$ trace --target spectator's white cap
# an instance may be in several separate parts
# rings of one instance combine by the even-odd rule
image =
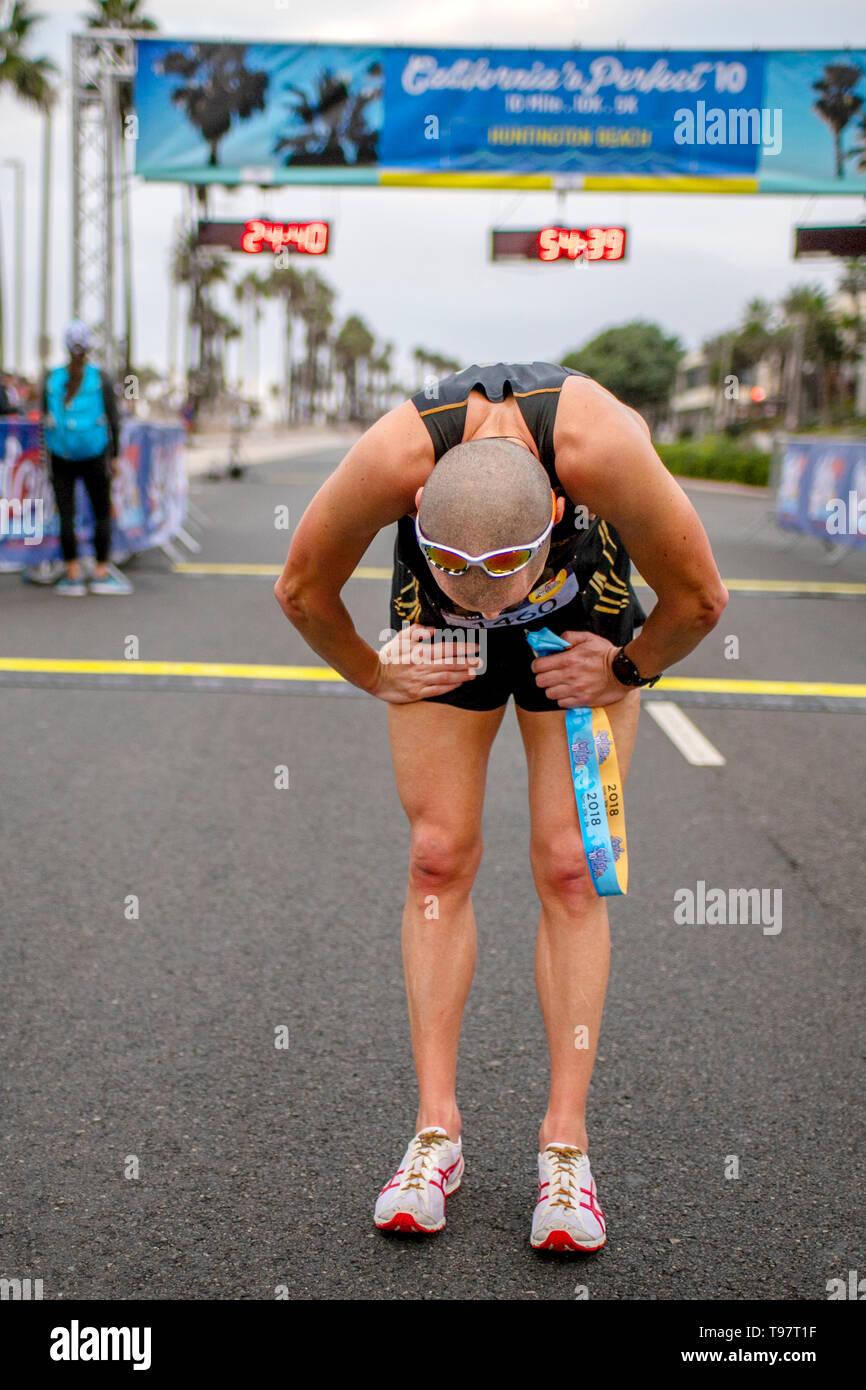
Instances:
[[[87,324],[79,319],[75,319],[70,322],[65,334],[65,343],[67,350],[72,351],[76,349],[90,350],[93,345],[93,336]]]

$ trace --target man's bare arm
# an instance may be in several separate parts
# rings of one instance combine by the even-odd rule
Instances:
[[[717,623],[729,599],[715,563],[706,533],[692,504],[661,461],[653,447],[645,421],[604,391],[603,397],[584,394],[560,405],[572,407],[563,421],[557,420],[557,470],[569,497],[613,524],[644,579],[656,593],[658,602],[638,636],[627,645],[627,653],[643,676],[654,675],[687,656]]]
[[[282,610],[312,649],[347,680],[369,692],[377,682],[380,670],[378,653],[359,636],[339,594],[378,532],[414,509],[414,497],[418,487],[423,485],[434,459],[428,435],[412,402],[405,402],[372,425],[352,447],[340,465],[316,493],[297,526],[283,571],[273,590]]]

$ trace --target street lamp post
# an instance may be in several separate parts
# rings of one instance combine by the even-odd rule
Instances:
[[[44,378],[48,365],[49,348],[48,327],[49,263],[51,209],[51,179],[52,99],[44,111],[43,142],[41,232],[39,294],[39,325],[38,348],[40,375]]]
[[[14,365],[17,373],[23,373],[24,369],[23,359],[24,253],[24,164],[21,159],[10,157],[1,161],[4,166],[13,167],[15,174],[15,356]]]
[[[0,371],[5,370],[5,332],[4,309],[4,284],[3,280],[4,274],[3,233],[2,204],[0,206]]]

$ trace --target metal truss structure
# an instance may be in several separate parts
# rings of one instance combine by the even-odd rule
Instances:
[[[110,373],[116,373],[121,355],[115,333],[115,262],[117,201],[122,179],[126,177],[126,163],[121,157],[120,109],[118,99],[118,84],[133,79],[136,69],[136,44],[134,35],[118,30],[93,30],[72,38],[72,313],[90,325],[95,335],[95,356]]]

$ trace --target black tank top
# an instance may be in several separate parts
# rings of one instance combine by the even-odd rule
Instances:
[[[475,364],[426,387],[411,397],[430,435],[434,449],[434,463],[463,440],[469,395],[473,389],[480,389],[489,401],[501,402],[509,391],[515,398],[556,496],[565,498],[563,518],[552,530],[548,562],[543,577],[557,596],[544,602],[544,608],[563,602],[569,590],[588,590],[583,604],[589,625],[598,630],[631,607],[643,622],[644,615],[628,581],[630,562],[613,527],[598,519],[576,530],[574,502],[569,498],[555,471],[554,429],[562,385],[567,377],[588,375],[550,362],[516,363]],[[406,601],[396,603],[402,618],[417,622],[423,609],[447,620],[455,611],[455,603],[440,589],[416,541],[414,513],[400,517],[394,555],[399,594],[405,587]],[[515,615],[509,610],[498,619],[482,625],[495,627],[533,621],[532,613]],[[563,584],[561,577],[564,569],[568,577]]]
[[[515,363],[476,364],[424,388],[411,398],[432,439],[435,463],[450,449],[462,442],[470,391],[480,389],[489,401],[502,402],[509,391],[514,395],[524,420],[537,446],[540,458],[555,494],[566,498],[563,519],[552,530],[549,563],[554,566],[561,565],[565,548],[574,543],[575,535],[571,504],[556,474],[553,435],[562,382],[569,376],[587,375],[549,362]],[[418,546],[414,528],[414,517],[406,516],[398,524],[398,554],[418,579],[437,609],[455,607],[432,578],[429,568]]]
[[[541,460],[555,489],[558,484],[555,468],[553,435],[562,382],[569,376],[587,377],[585,373],[544,362],[483,364],[471,366],[420,391],[411,398],[431,436],[436,462],[449,449],[462,442],[469,395],[473,389],[480,389],[489,401],[502,402],[509,391],[515,397],[522,416],[538,448]],[[559,494],[564,495],[560,485]]]

